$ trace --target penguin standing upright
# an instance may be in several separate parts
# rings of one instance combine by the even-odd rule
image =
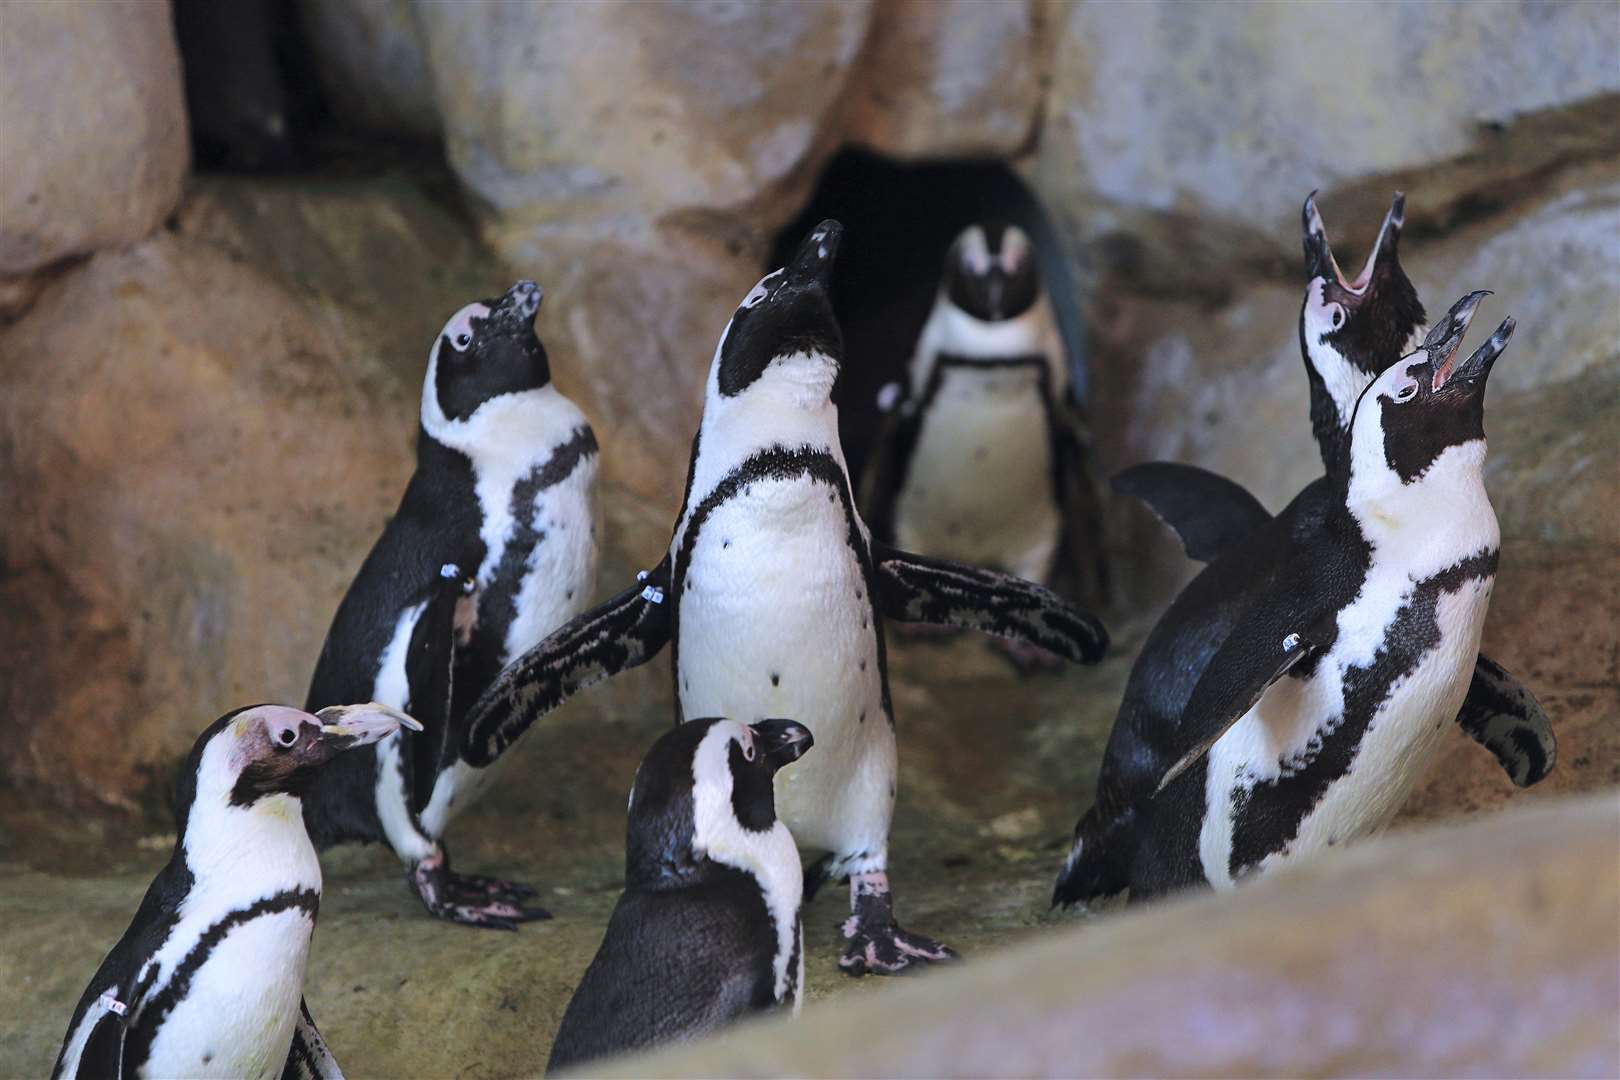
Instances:
[[[1085,522],[1095,520],[1076,404],[1070,389],[1068,358],[1050,305],[1040,283],[1036,255],[1026,234],[1015,225],[975,225],[958,236],[948,253],[941,285],[914,351],[905,383],[885,386],[878,405],[892,418],[873,457],[863,493],[864,510],[875,535],[906,550],[998,569],[1049,585],[1059,567],[1079,576],[1083,561],[1099,557],[1094,532]]]
[[[301,998],[306,960],[323,885],[318,859],[301,817],[300,798],[320,770],[340,755],[417,725],[411,718],[386,707],[367,705],[326,708],[315,716],[285,706],[261,705],[229,712],[203,731],[181,768],[176,795],[177,839],[171,859],[153,881],[128,929],[103,961],[78,1003],[52,1074],[57,1078],[160,1077],[286,1078],[341,1077]]]
[[[422,398],[417,463],[398,510],[371,551],[337,610],[312,681],[307,707],[369,698],[409,710],[427,727],[423,735],[389,739],[323,773],[303,807],[311,834],[322,848],[341,842],[386,840],[408,866],[407,879],[430,913],[450,921],[506,929],[548,913],[526,903],[535,893],[526,885],[452,874],[442,837],[450,818],[466,806],[487,781],[492,758],[473,768],[459,755],[465,711],[505,664],[585,607],[594,589],[597,560],[595,484],[598,446],[583,413],[551,384],[547,355],[532,326],[543,295],[535,283],[523,280],[498,299],[466,305],[447,322],[430,352]]]
[[[839,964],[851,974],[888,973],[954,955],[947,947],[897,925],[887,874],[889,830],[896,784],[896,751],[881,617],[970,627],[1031,642],[1071,660],[1097,661],[1107,646],[1101,625],[1045,588],[1004,574],[909,554],[873,541],[854,506],[831,396],[841,357],[841,335],[826,291],[842,227],[829,220],[812,231],[788,266],[761,279],[736,309],[714,353],[682,508],[665,559],[639,583],[559,630],[508,668],[472,710],[464,756],[473,763],[494,758],[533,721],[577,690],[648,659],[669,642],[680,716],[730,716],[746,722],[781,715],[801,716],[815,734],[817,754],[777,775],[777,809],[801,848],[828,852],[827,874],[849,878],[852,914],[842,927],[848,944]]]
[[[1130,888],[1133,901],[1203,881],[1221,887],[1281,862],[1381,830],[1399,809],[1468,691],[1498,557],[1498,526],[1483,486],[1483,397],[1487,375],[1514,329],[1510,319],[1464,363],[1456,363],[1459,346],[1483,292],[1460,299],[1418,350],[1371,382],[1353,413],[1348,473],[1343,487],[1328,482],[1233,545],[1180,595],[1151,634],[1143,656],[1184,658],[1147,686],[1134,673],[1107,751],[1096,807],[1082,820],[1054,900],[1067,903]]]
[[[569,1003],[551,1053],[548,1072],[595,1058],[702,1035],[750,1013],[787,1005],[798,1011],[803,986],[802,869],[793,837],[775,814],[774,775],[809,750],[813,740],[805,726],[779,718],[746,725],[728,719],[703,719],[681,724],[658,740],[637,770],[629,801],[626,847],[626,887],[614,910],[601,945]]]

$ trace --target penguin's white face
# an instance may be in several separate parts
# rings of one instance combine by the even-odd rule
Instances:
[[[1484,459],[1483,399],[1489,372],[1514,331],[1514,321],[1509,317],[1464,363],[1456,360],[1470,321],[1487,292],[1480,291],[1461,298],[1427,336],[1423,346],[1386,370],[1371,383],[1358,402],[1352,433],[1352,494],[1420,483],[1437,461],[1449,455],[1467,463],[1465,470],[1477,476]]]
[[[423,392],[422,421],[429,432],[439,438],[450,425],[467,422],[486,402],[546,386],[549,382],[549,362],[544,348],[534,331],[533,323],[544,293],[533,281],[519,281],[501,298],[467,304],[449,318],[432,348]]]
[[[401,712],[380,704],[332,707],[314,715],[287,706],[263,705],[242,709],[218,719],[199,739],[188,762],[192,797],[205,793],[234,807],[251,808],[267,797],[285,795],[296,799],[312,784],[316,770],[345,750],[374,743],[404,727],[420,731],[420,725]],[[183,772],[181,802],[189,802]]]
[[[795,400],[807,406],[828,401],[842,358],[842,339],[829,294],[830,275],[842,228],[836,221],[826,221],[810,233],[788,266],[764,276],[744,297],[721,336],[714,357],[711,376],[713,390],[724,398],[736,397],[761,383],[786,390]]]
[[[995,322],[1016,318],[1028,310],[1039,298],[1040,286],[1033,248],[1027,235],[1015,225],[974,224],[962,232],[954,242],[947,256],[942,290],[949,301],[966,314],[980,321]]]

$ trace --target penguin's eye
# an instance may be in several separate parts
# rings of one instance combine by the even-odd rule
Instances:
[[[470,345],[471,339],[471,335],[465,332],[457,334],[452,340],[452,345],[458,351],[465,351]]]
[[[769,296],[769,291],[761,284],[757,284],[743,300],[741,307],[745,309],[755,308]]]
[[[746,761],[753,762],[756,756],[756,751],[752,741],[745,740],[741,742],[743,755]]]
[[[1331,320],[1332,327],[1336,329],[1342,326],[1344,319],[1344,314],[1342,308],[1335,307],[1332,313]]]
[[[277,741],[280,746],[284,748],[289,748],[297,742],[298,738],[298,733],[296,729],[292,728],[285,728],[278,733],[277,737]]]
[[[1404,403],[1415,397],[1418,391],[1418,387],[1416,383],[1406,383],[1398,389],[1394,396],[1394,400],[1399,403]]]

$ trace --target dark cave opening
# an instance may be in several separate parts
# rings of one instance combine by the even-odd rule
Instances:
[[[1032,189],[1003,161],[966,159],[910,164],[849,147],[831,159],[803,210],[778,233],[765,269],[782,266],[804,235],[824,218],[836,218],[846,226],[834,279],[833,300],[845,337],[845,359],[835,396],[840,408],[840,432],[852,478],[860,478],[881,417],[875,401],[882,386],[903,377],[918,335],[934,301],[947,251],[958,233],[972,223],[997,220],[1019,225],[1035,243],[1043,280],[1066,345],[1074,390],[1085,400],[1084,331],[1076,288],[1076,269],[1063,244],[1056,223]]]

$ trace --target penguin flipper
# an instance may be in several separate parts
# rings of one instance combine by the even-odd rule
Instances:
[[[127,1027],[124,1017],[111,1009],[107,1009],[93,1027],[80,1055],[74,1077],[84,1080],[102,1080],[122,1077],[124,1044]]]
[[[574,618],[508,665],[472,707],[467,716],[467,734],[461,746],[461,757],[476,768],[489,765],[538,718],[553,710],[570,696],[622,671],[640,665],[655,656],[670,641],[672,627],[665,596],[671,579],[669,556],[634,585],[600,605]]]
[[[1156,796],[1203,755],[1262,698],[1268,688],[1314,651],[1322,640],[1330,640],[1336,611],[1325,616],[1282,612],[1280,606],[1291,602],[1286,591],[1278,600],[1258,605],[1231,633],[1211,659],[1189,698],[1176,733],[1176,748],[1182,751],[1162,776],[1153,792]]]
[[[455,659],[457,605],[470,591],[473,582],[455,563],[446,563],[430,590],[429,598],[411,633],[405,667],[409,696],[405,710],[422,725],[422,731],[402,733],[409,759],[409,804],[413,813],[421,814],[430,801],[436,778],[453,746],[450,733],[453,710],[453,674]]]
[[[920,418],[905,408],[904,382],[888,384],[880,396],[879,407],[883,412],[878,432],[872,443],[861,481],[859,507],[862,518],[875,536],[885,541],[893,541],[895,507],[920,430]]]
[[[1096,663],[1108,648],[1108,633],[1099,620],[1043,586],[1011,575],[901,551],[874,540],[872,546],[878,606],[886,617],[901,621],[967,628],[1034,645],[1073,662]]]
[[[1054,459],[1057,471],[1055,484],[1062,525],[1058,547],[1059,562],[1050,582],[1062,592],[1093,603],[1104,603],[1109,593],[1110,577],[1105,552],[1103,513],[1104,500],[1091,455],[1091,442],[1080,403],[1067,393],[1053,407]]]
[[[1111,486],[1115,492],[1139,499],[1179,536],[1189,558],[1210,563],[1237,542],[1273,517],[1252,494],[1235,482],[1200,467],[1172,462],[1149,462],[1126,468],[1112,478]]]
[[[296,1022],[292,1041],[282,1074],[282,1080],[343,1080],[343,1074],[312,1020],[305,1000],[301,998],[299,1016]]]
[[[1493,754],[1516,786],[1528,787],[1545,778],[1556,763],[1556,738],[1548,717],[1530,690],[1493,660],[1482,654],[1477,657],[1472,681],[1456,720],[1465,733]]]

